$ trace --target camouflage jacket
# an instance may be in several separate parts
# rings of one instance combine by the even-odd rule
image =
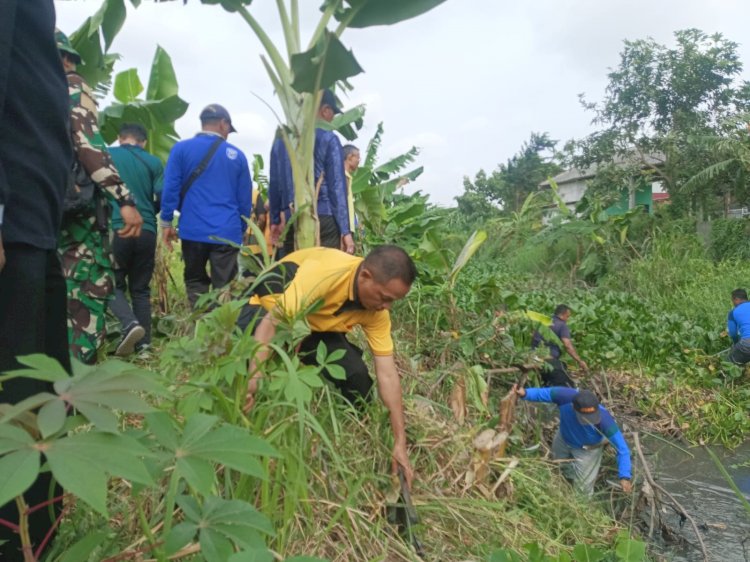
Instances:
[[[77,159],[94,182],[98,184],[120,205],[133,203],[132,197],[128,189],[120,177],[108,151],[98,126],[97,108],[90,88],[80,75],[69,71],[67,75],[71,112],[71,131],[73,146]]]

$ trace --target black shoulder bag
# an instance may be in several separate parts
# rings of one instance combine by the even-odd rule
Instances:
[[[192,185],[205,170],[213,156],[220,146],[224,141],[222,137],[217,137],[200,163],[193,171],[181,188],[179,202],[177,208],[180,212],[187,193]]]
[[[68,219],[91,214],[94,204],[95,194],[98,188],[76,157],[69,173],[68,183],[63,201],[63,213],[65,218]]]

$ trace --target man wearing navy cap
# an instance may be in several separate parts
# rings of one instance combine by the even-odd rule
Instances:
[[[619,428],[611,415],[600,403],[594,392],[564,387],[538,388],[525,388],[514,386],[514,392],[523,399],[530,401],[554,403],[558,406],[560,418],[560,426],[553,440],[552,451],[554,459],[563,461],[562,466],[563,475],[583,494],[592,496],[601,463],[603,448],[607,443],[611,443],[617,451],[618,472],[622,489],[626,492],[631,492],[631,462],[629,448]]]
[[[318,127],[315,132],[314,161],[314,181],[318,194],[317,207],[320,229],[320,246],[340,249],[353,255],[355,248],[350,225],[347,197],[347,188],[342,145],[334,132]],[[271,222],[271,239],[274,244],[282,246],[279,258],[294,251],[294,233],[291,227],[285,240],[278,240],[284,228],[284,222],[291,217],[294,200],[294,184],[288,155],[281,136],[277,135],[271,151],[268,193]],[[333,93],[327,89],[323,91],[318,113],[318,119],[330,123],[337,114],[341,113]]]
[[[162,197],[161,224],[165,244],[171,250],[173,241],[180,237],[185,265],[184,278],[188,300],[194,307],[200,295],[207,292],[211,286],[215,289],[228,284],[238,273],[237,249],[222,240],[228,240],[241,245],[245,226],[244,217],[250,217],[252,202],[252,184],[248,162],[242,150],[225,141],[229,134],[236,131],[228,111],[220,104],[210,104],[200,114],[202,129],[195,137],[179,142],[173,147],[166,165]],[[175,211],[179,211],[179,232],[173,225]],[[210,274],[205,268],[210,263]]]

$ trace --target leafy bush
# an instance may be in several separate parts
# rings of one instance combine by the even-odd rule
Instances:
[[[750,259],[750,220],[746,219],[739,220],[735,219],[717,219],[711,223],[710,249],[712,257],[717,261],[726,260],[746,260]]]

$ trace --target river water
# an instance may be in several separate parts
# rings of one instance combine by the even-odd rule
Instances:
[[[676,498],[699,526],[712,562],[750,562],[750,516],[729,486],[712,459],[702,447],[688,448],[685,452],[661,440],[644,438],[643,448],[654,476],[658,483]],[[732,452],[716,447],[712,448],[746,498],[750,499],[750,441]],[[656,547],[664,561],[689,562],[704,560],[700,549],[684,544],[660,544]],[[668,508],[662,514],[666,523],[688,541],[698,544],[691,525],[687,520],[680,526],[680,517]]]

